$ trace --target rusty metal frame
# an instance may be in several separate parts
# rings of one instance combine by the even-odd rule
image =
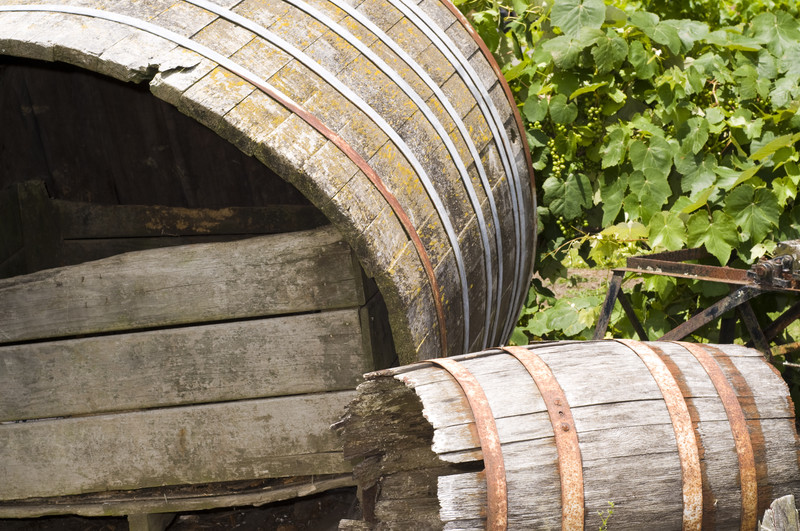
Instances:
[[[519,361],[529,373],[540,393],[545,403],[553,429],[558,458],[558,464],[561,488],[562,526],[563,531],[583,530],[585,517],[584,488],[582,458],[575,423],[565,393],[548,366],[541,357],[525,348],[516,346],[500,347]]]
[[[751,338],[749,346],[754,346],[763,352],[771,362],[772,355],[769,341],[773,339],[792,322],[800,317],[800,303],[795,304],[763,330],[748,301],[766,293],[781,292],[800,294],[798,286],[784,287],[760,283],[749,277],[747,270],[728,267],[706,265],[685,262],[689,260],[699,260],[711,256],[703,247],[627,258],[626,268],[614,268],[607,293],[592,339],[602,339],[608,327],[613,309],[618,300],[640,339],[646,342],[649,338],[621,287],[624,275],[628,273],[668,276],[672,277],[721,283],[728,285],[731,289],[731,293],[663,335],[657,340],[674,341],[682,339],[707,324],[719,318],[728,311],[737,310]]]
[[[506,475],[501,446],[495,420],[487,398],[480,384],[471,372],[456,361],[448,357],[424,360],[438,366],[446,371],[454,378],[461,388],[472,412],[481,447],[487,484],[487,506],[486,529],[493,531],[503,531],[507,530],[508,514],[508,504]]]
[[[667,366],[655,350],[642,342],[625,339],[614,340],[630,348],[645,364],[659,388],[670,416],[674,432],[681,469],[683,506],[683,531],[700,530],[702,525],[703,503],[703,491],[699,448],[690,414],[684,397],[677,382]]]
[[[675,341],[675,344],[680,345],[692,354],[701,365],[711,380],[724,407],[733,437],[739,465],[741,505],[741,529],[755,529],[757,525],[758,507],[758,488],[754,452],[744,413],[735,390],[726,377],[717,361],[705,347],[699,344]]]

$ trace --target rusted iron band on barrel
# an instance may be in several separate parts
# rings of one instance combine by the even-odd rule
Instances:
[[[582,467],[582,458],[573,417],[564,392],[548,365],[536,354],[522,347],[507,346],[501,348],[519,360],[531,376],[545,403],[553,428],[558,456],[558,463],[561,486],[562,518],[562,530],[584,530],[585,509],[584,504],[584,485]]]
[[[101,19],[131,26],[175,43],[213,61],[248,82],[295,114],[339,148],[366,176],[384,198],[411,239],[430,284],[438,322],[442,352],[447,352],[446,326],[439,288],[430,258],[410,218],[397,199],[388,189],[384,182],[360,155],[341,137],[330,129],[315,116],[253,73],[226,57],[195,41],[154,24],[132,17],[112,12],[79,6],[55,5],[40,5],[0,6],[0,11],[23,11],[58,12]]]
[[[728,420],[738,458],[740,478],[741,500],[741,529],[755,529],[757,525],[758,503],[758,489],[754,453],[744,413],[735,391],[716,360],[702,345],[684,342],[674,342],[690,352],[702,366],[712,382],[724,406]]]
[[[646,366],[660,389],[670,416],[672,425],[676,439],[677,449],[681,467],[683,503],[683,531],[701,530],[702,520],[703,494],[699,450],[687,404],[678,384],[666,365],[654,350],[644,343],[626,339],[614,340],[632,349]]]
[[[484,463],[487,486],[487,513],[486,530],[501,531],[507,528],[508,515],[507,488],[505,468],[499,437],[494,417],[483,389],[473,375],[464,367],[454,360],[446,358],[425,360],[446,370],[454,378],[461,388],[472,412],[481,447]]]

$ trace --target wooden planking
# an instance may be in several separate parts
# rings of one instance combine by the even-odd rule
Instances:
[[[0,425],[0,499],[4,500],[77,494],[90,492],[274,477],[342,473],[351,469],[342,458],[339,442],[329,428],[355,394],[350,390],[330,393],[293,396],[65,419],[58,419]]]
[[[284,478],[258,481],[248,480],[246,489],[235,483],[236,488],[231,488],[229,483],[206,485],[192,493],[183,492],[173,487],[72,496],[52,498],[39,498],[17,502],[0,502],[0,518],[27,518],[65,514],[72,514],[89,517],[110,516],[122,516],[132,514],[168,513],[206,510],[227,507],[250,505],[259,506],[269,503],[307,496],[332,489],[354,486],[355,481],[350,473],[332,475]]]
[[[335,229],[329,227],[311,231],[258,237],[235,242],[196,245],[129,253],[79,265],[43,271],[22,277],[0,280],[0,341],[9,342],[209,321],[301,312],[361,305],[363,301],[360,272],[350,249]]]
[[[309,205],[273,205],[261,207],[230,207],[218,209],[194,209],[153,205],[103,205],[57,200],[52,201],[58,213],[63,239],[128,238],[140,237],[244,234],[270,234],[312,229],[329,223],[320,211]]]
[[[363,343],[358,308],[256,320],[39,343],[0,346],[0,390],[0,421],[77,415],[168,406],[352,389],[359,383],[361,374],[372,368],[372,355]]]

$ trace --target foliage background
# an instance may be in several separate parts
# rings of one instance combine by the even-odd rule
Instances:
[[[527,124],[527,136],[537,174],[540,227],[537,274],[512,342],[520,343],[543,339],[590,339],[606,289],[573,292],[557,299],[546,286],[572,279],[567,271],[622,266],[627,256],[705,245],[717,264],[745,267],[774,250],[777,241],[800,238],[798,206],[800,118],[800,19],[795,0],[615,0],[609,4],[599,0],[455,0],[498,59]],[[623,285],[650,337],[655,339],[728,292],[724,285],[653,276]],[[793,301],[779,295],[757,298],[752,304],[763,320],[774,318]],[[633,330],[617,306],[608,332],[616,337],[633,337]],[[775,360],[799,400],[800,372],[783,366],[783,357]],[[718,322],[700,330],[694,339],[717,340]],[[800,340],[800,326],[792,325],[779,340],[785,342]],[[736,329],[740,342],[748,341],[746,330]]]

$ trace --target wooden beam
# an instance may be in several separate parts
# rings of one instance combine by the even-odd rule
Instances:
[[[44,271],[0,281],[0,343],[138,329],[360,306],[364,302],[360,271],[356,267],[351,249],[334,228],[328,227],[304,232],[257,237],[235,242],[195,245],[129,253],[83,264]]]
[[[114,414],[0,425],[0,500],[9,500],[173,485],[200,484],[248,479],[346,473],[351,467],[343,459],[338,439],[329,428],[354,396],[354,391],[336,392],[242,401]]]
[[[358,308],[254,320],[59,341],[1,346],[0,351],[0,390],[0,421],[69,416],[97,413],[352,389],[361,381],[361,375],[373,369],[372,354],[363,342]]]
[[[226,484],[209,484],[197,494],[185,493],[177,495],[167,489],[150,489],[54,498],[41,498],[30,501],[0,503],[0,518],[28,518],[66,514],[73,514],[86,517],[121,516],[132,514],[166,512],[170,513],[207,510],[227,507],[251,505],[256,506],[311,495],[333,489],[354,486],[356,481],[350,473],[336,475],[301,477],[273,480],[273,485],[264,485],[264,481],[248,482],[252,487],[228,489]]]

